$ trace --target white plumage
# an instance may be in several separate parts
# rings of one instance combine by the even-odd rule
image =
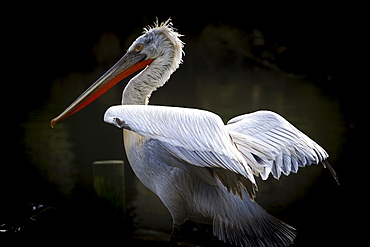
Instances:
[[[257,187],[254,176],[261,176],[265,181],[271,173],[276,180],[283,174],[288,175],[292,172],[297,172],[299,167],[321,163],[329,168],[333,175],[337,179],[334,171],[326,161],[328,155],[325,150],[279,115],[270,111],[260,111],[235,117],[225,125],[218,115],[204,110],[161,106],[148,106],[149,99],[153,91],[164,85],[182,61],[183,43],[169,21],[144,29],[144,33],[134,41],[124,56],[105,74],[100,78],[60,115],[51,121],[51,126],[76,112],[95,99],[123,78],[135,71],[144,68],[140,73],[130,80],[123,92],[122,105],[110,107],[105,113],[104,121],[124,130],[124,143],[127,156],[133,170],[142,183],[158,195],[173,217],[174,231],[170,240],[176,241],[177,230],[187,220],[213,224],[213,234],[223,241],[243,246],[287,246],[293,243],[295,232],[293,228],[270,215],[255,202],[254,198]]]
[[[260,111],[242,115],[232,119],[227,123],[226,128],[229,131],[238,147],[246,159],[250,160],[250,163],[255,174],[260,174],[265,181],[270,173],[274,178],[279,179],[281,174],[288,175],[292,172],[296,173],[299,167],[303,167],[307,165],[318,164],[326,160],[329,157],[325,150],[279,115],[270,111]],[[257,160],[249,159],[251,153]]]
[[[160,57],[155,59],[147,68],[129,82],[124,92],[121,106],[114,106],[108,109],[104,117],[104,121],[124,129],[125,149],[134,172],[145,185],[159,196],[172,215],[175,230],[188,219],[213,224],[214,234],[221,240],[243,246],[286,246],[292,244],[295,237],[295,230],[267,213],[253,201],[257,186],[253,175],[260,175],[265,180],[271,172],[273,177],[278,179],[282,173],[287,175],[291,172],[297,172],[298,167],[323,162],[329,156],[321,147],[277,114],[269,111],[261,111],[232,118],[226,126],[218,115],[204,110],[148,105],[148,99],[152,92],[165,83],[181,62],[182,49],[183,43],[179,40],[179,36],[168,23],[146,29],[145,33],[134,42],[129,51],[138,43],[149,43]],[[134,102],[144,102],[140,105],[132,105]],[[146,54],[150,58],[152,54]]]
[[[105,114],[104,120],[118,127],[130,130],[148,139],[154,139],[159,141],[161,147],[167,151],[175,158],[185,164],[203,168],[222,168],[214,171],[228,189],[242,197],[242,187],[246,188],[252,199],[254,196],[254,192],[256,183],[251,170],[247,163],[239,151],[225,127],[220,117],[210,112],[196,109],[160,106],[132,105],[122,105],[109,108]],[[202,180],[202,175],[198,177]],[[210,172],[209,176],[213,176]]]

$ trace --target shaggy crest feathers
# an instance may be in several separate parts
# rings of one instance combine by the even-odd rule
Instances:
[[[157,34],[159,32],[166,36],[174,46],[174,53],[175,51],[174,60],[176,67],[173,69],[177,69],[179,65],[183,62],[182,57],[183,54],[185,54],[183,50],[182,50],[184,46],[185,43],[180,40],[180,39],[183,35],[179,34],[175,28],[174,28],[170,17],[169,19],[159,24],[158,19],[155,21],[153,25],[149,25],[145,27],[144,28],[143,34],[149,34],[153,31],[153,34]]]

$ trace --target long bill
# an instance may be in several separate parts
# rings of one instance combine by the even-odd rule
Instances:
[[[57,117],[51,120],[50,125],[53,129],[56,123],[68,117],[77,112],[95,100],[116,84],[131,74],[145,67],[151,63],[154,59],[145,59],[146,55],[138,53],[133,51],[127,53],[111,68],[102,76],[96,81],[84,92],[69,106]]]

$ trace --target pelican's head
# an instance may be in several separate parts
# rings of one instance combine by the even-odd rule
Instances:
[[[143,34],[136,39],[129,48],[124,56],[119,61],[94,83],[57,117],[50,121],[51,128],[58,122],[70,116],[85,107],[103,94],[113,86],[131,74],[151,64],[156,65],[160,65],[162,69],[166,71],[166,76],[168,76],[177,69],[182,60],[183,51],[182,50],[184,43],[178,38],[182,36],[176,32],[172,26],[170,19],[158,25],[158,21],[152,26],[145,28]]]
[[[182,36],[173,29],[170,19],[158,25],[158,20],[153,26],[149,26],[145,28],[143,34],[136,39],[132,44],[127,51],[127,53],[139,54],[145,56],[147,60],[149,59],[157,60],[158,58],[161,62],[164,60],[171,61],[171,64],[169,64],[173,70],[177,69],[179,65],[182,61],[182,56],[183,52],[182,50],[184,43],[178,38]]]

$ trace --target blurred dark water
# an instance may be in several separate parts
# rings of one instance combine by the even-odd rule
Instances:
[[[298,31],[290,26],[284,28],[277,23],[260,22],[244,24],[238,20],[233,22],[221,19],[203,20],[197,25],[186,25],[184,21],[173,16],[175,28],[186,35],[181,39],[186,43],[184,62],[164,87],[153,93],[150,104],[202,108],[219,114],[226,123],[232,117],[261,109],[265,109],[277,112],[321,145],[330,155],[329,160],[337,172],[341,183],[338,187],[328,172],[321,167],[313,165],[279,180],[257,181],[260,189],[256,200],[267,210],[298,229],[297,246],[338,243],[344,239],[357,238],[345,224],[355,219],[356,197],[348,197],[356,183],[346,169],[358,165],[357,148],[361,135],[359,131],[360,125],[356,107],[355,84],[344,84],[343,64],[338,62],[335,52],[338,27],[329,25],[308,27],[303,31]],[[127,163],[123,149],[121,131],[104,123],[102,117],[107,107],[120,103],[122,90],[129,79],[123,81],[85,109],[56,125],[55,129],[50,128],[49,121],[58,114],[123,55],[131,42],[140,34],[142,27],[153,21],[143,17],[139,23],[118,28],[118,24],[104,26],[105,21],[96,26],[96,30],[83,28],[91,25],[80,21],[75,25],[58,23],[55,30],[45,34],[45,28],[37,28],[32,33],[34,48],[27,54],[38,58],[27,67],[32,75],[21,82],[22,108],[17,110],[21,115],[11,115],[17,122],[12,128],[15,134],[10,143],[16,153],[9,156],[2,174],[2,203],[0,215],[4,222],[22,221],[25,205],[36,202],[54,206],[63,212],[50,223],[57,235],[65,225],[73,237],[85,237],[92,233],[99,233],[99,238],[119,239],[121,231],[129,237],[127,226],[120,225],[109,212],[109,206],[99,201],[93,190],[92,162],[98,160],[125,160],[127,197],[131,220],[127,224],[131,227],[151,228],[168,232],[171,227],[170,217],[161,203],[138,182]],[[86,229],[79,236],[77,224]],[[277,34],[276,27],[282,32]]]

